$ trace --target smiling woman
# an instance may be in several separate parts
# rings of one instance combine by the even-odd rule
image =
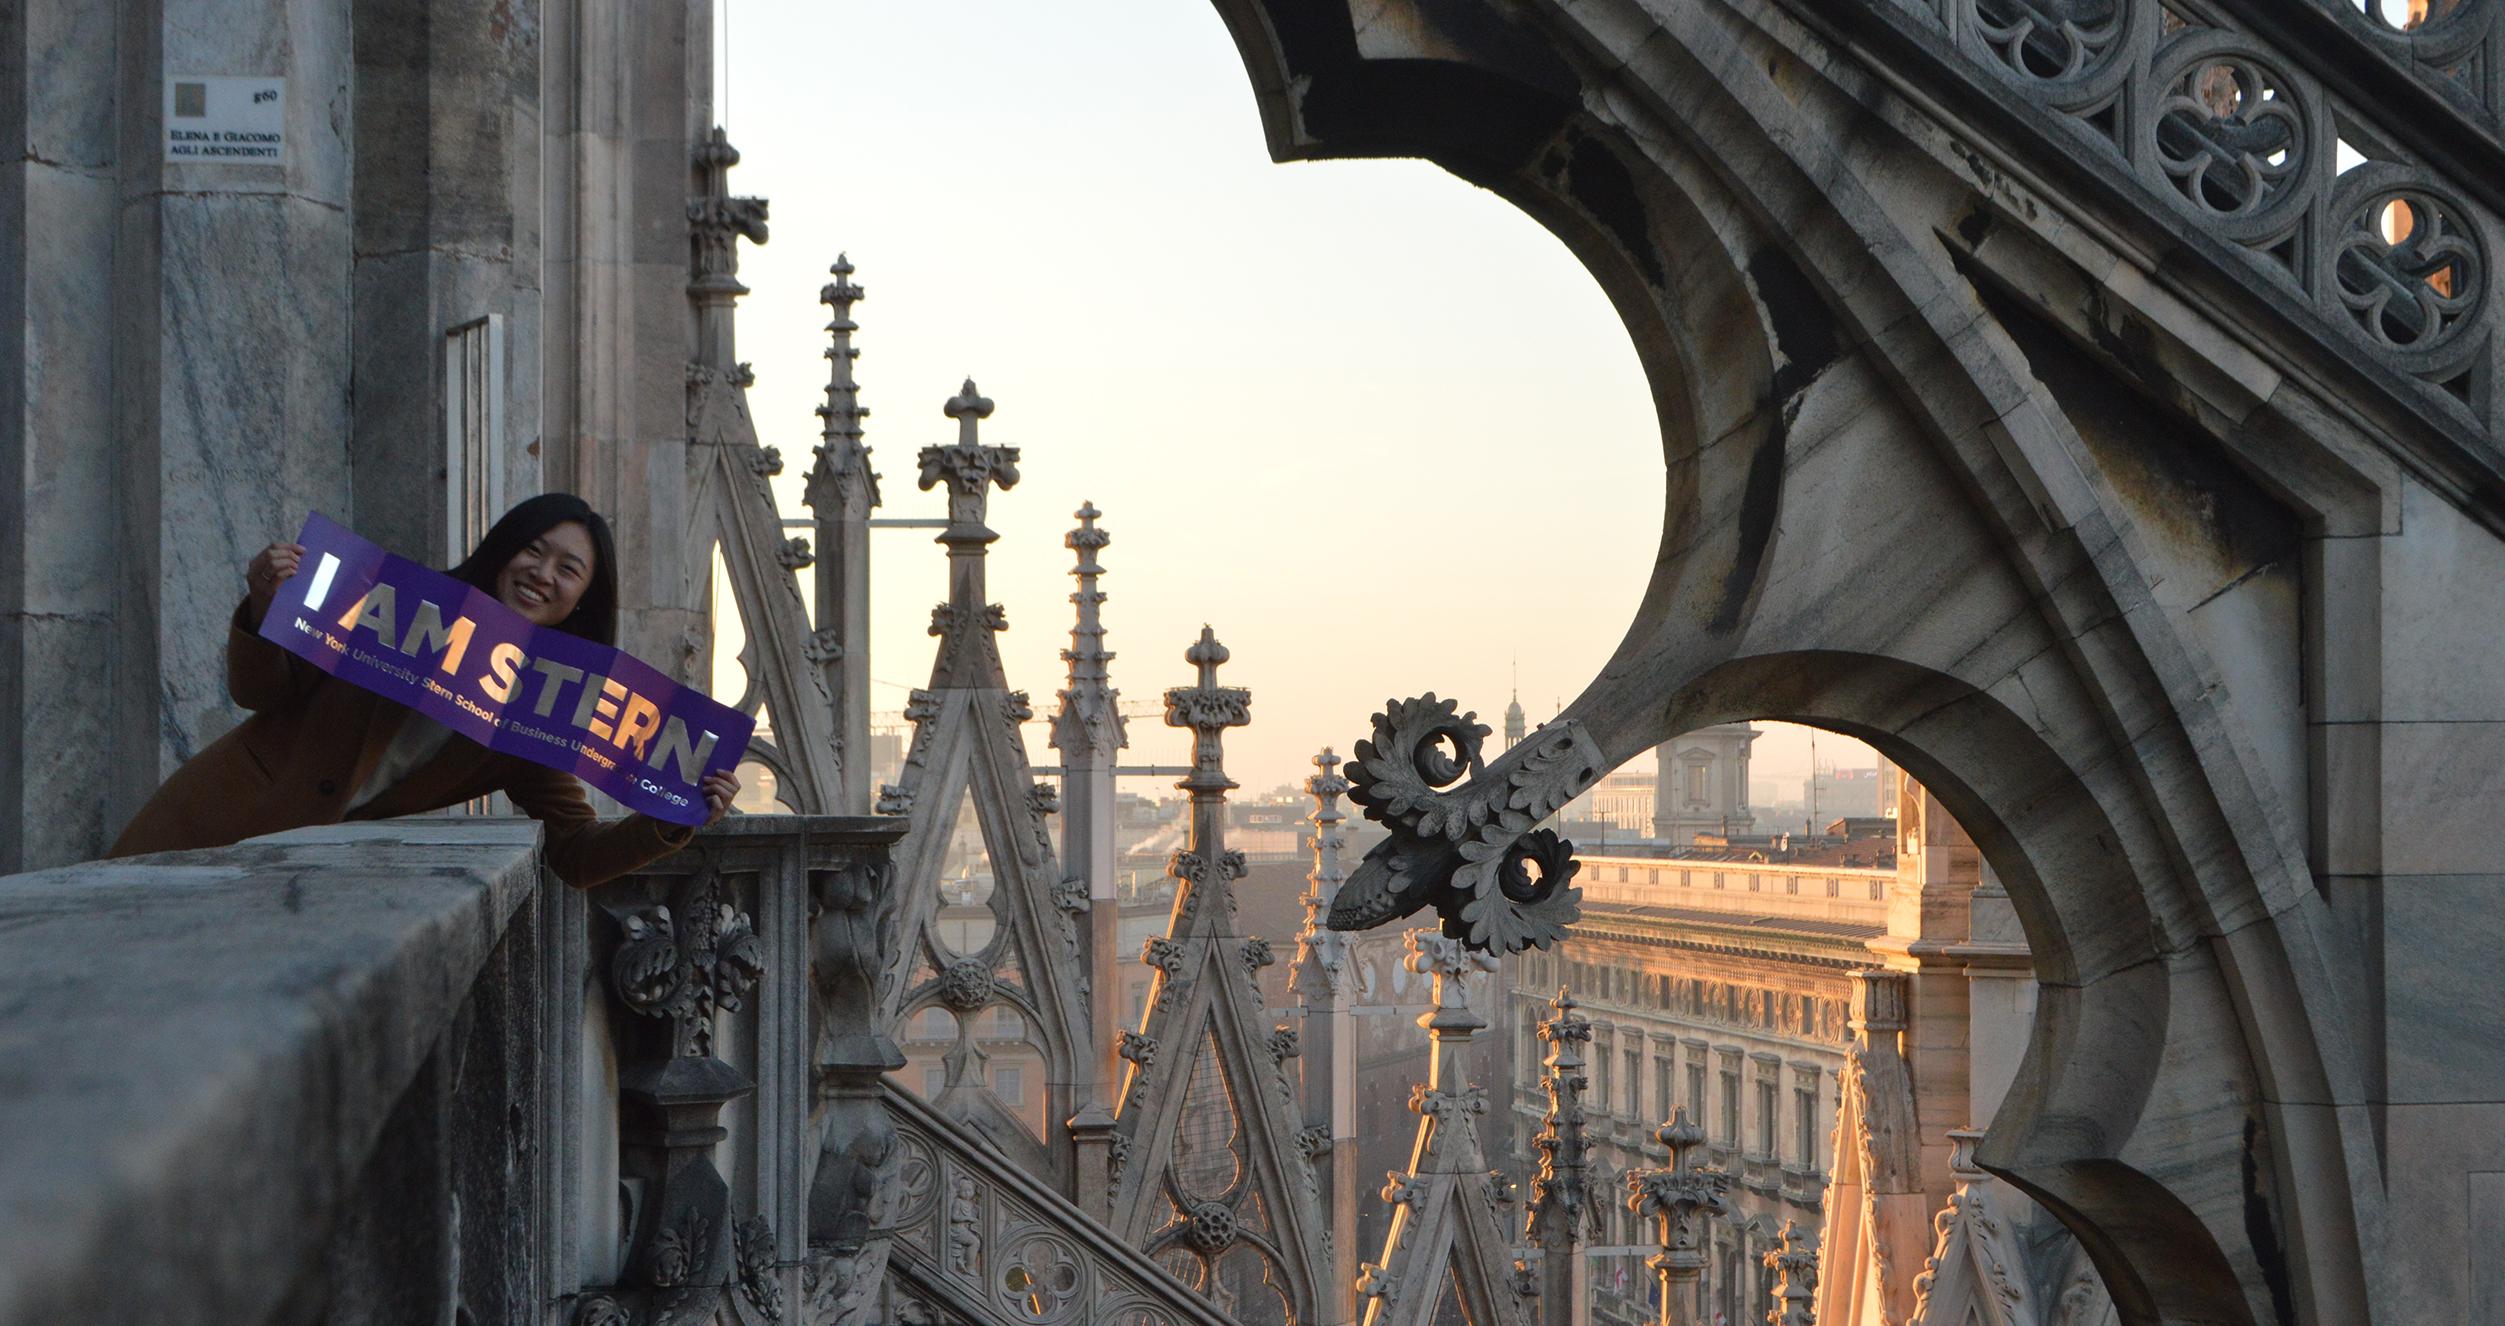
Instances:
[[[639,815],[602,823],[572,775],[478,745],[401,705],[313,668],[255,633],[281,583],[296,574],[304,549],[297,544],[273,544],[254,557],[247,569],[248,594],[231,619],[227,653],[228,692],[253,716],[175,771],[124,830],[109,856],[226,845],[248,837],[306,825],[424,813],[500,792],[545,826],[549,867],[570,884],[589,888],[686,845],[690,831]],[[554,492],[529,499],[509,511],[450,575],[488,593],[532,623],[604,644],[615,640],[617,558],[607,522],[578,497]],[[703,783],[712,822],[725,813],[739,785],[734,775],[718,772]],[[362,602],[347,609],[353,619],[373,605]]]

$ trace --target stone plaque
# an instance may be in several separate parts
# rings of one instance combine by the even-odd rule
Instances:
[[[165,160],[170,163],[278,166],[284,163],[285,78],[168,73],[165,77]]]

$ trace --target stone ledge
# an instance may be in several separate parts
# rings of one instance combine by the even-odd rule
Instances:
[[[93,863],[0,878],[0,1326],[85,1322],[250,1323],[264,1320],[320,1247],[338,1202],[517,911],[540,889],[539,828],[529,820],[423,819],[299,830],[219,849]]]

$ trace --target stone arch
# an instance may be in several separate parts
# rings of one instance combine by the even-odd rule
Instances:
[[[1987,1167],[2019,1184],[2079,1234],[2117,1303],[2149,1320],[2246,1320],[2238,1276],[2216,1234],[2168,1186],[2176,1177],[2132,1154],[2132,1139],[2168,1071],[2169,1032],[2180,985],[2199,986],[2192,999],[2219,996],[2214,969],[2171,972],[2132,862],[2110,847],[2123,837],[2098,796],[2031,726],[1993,696],[1897,659],[1805,650],[1733,659],[1693,679],[1674,699],[1672,723],[1683,728],[1752,718],[1813,725],[1867,742],[1932,791],[1974,838],[2011,896],[2036,957],[2039,1004],[2027,1054],[1982,1155]]]
[[[1422,155],[1513,201],[1576,251],[1618,307],[1655,388],[1670,498],[1655,577],[1619,651],[1568,710],[1614,767],[1682,730],[1749,716],[1817,723],[1870,741],[1943,795],[2019,899],[2046,986],[2025,1068],[1980,1159],[2046,1203],[2080,1235],[2128,1322],[2362,1319],[2361,1212],[2374,1187],[2372,1144],[2357,1124],[2289,1125],[2280,1102],[2326,1100],[2345,1064],[2322,906],[2306,865],[2301,810],[2264,776],[2214,664],[2153,599],[2147,540],[1942,238],[1977,223],[1974,186],[1901,153],[1872,170],[1870,112],[1848,93],[1855,73],[1776,13],[1610,1],[1368,5],[1217,0],[1245,57],[1276,157]]]

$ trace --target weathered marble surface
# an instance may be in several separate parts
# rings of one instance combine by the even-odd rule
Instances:
[[[1925,8],[1869,0],[1386,0],[1345,21],[1277,0],[1220,0],[1281,159],[1424,155],[1515,201],[1550,226],[1610,291],[1661,405],[1667,499],[1662,559],[1626,641],[1564,717],[1585,724],[1610,764],[1673,733],[1749,716],[1821,723],[1867,738],[1938,793],[1975,833],[2035,954],[2043,998],[1981,1161],[2040,1195],[2104,1250],[2100,1269],[2132,1318],[2183,1322],[2464,1320],[2494,1300],[2477,1233],[2495,1221],[2500,1009],[2480,980],[2505,915],[2505,851],[2490,824],[2505,797],[2505,691],[2493,659],[2498,589],[2505,581],[2495,397],[2439,401],[2390,358],[2328,340],[2235,268],[2232,251],[2111,154],[2083,158],[2039,134],[2047,101],[1971,46],[1950,48]],[[2505,169],[2505,141],[2454,135],[2488,179]],[[2153,3],[2124,4],[2142,43],[2158,31]],[[2335,46],[2295,52],[2315,72],[2357,52]],[[1570,522],[1574,481],[1563,477],[1544,500]],[[2083,186],[2079,170],[2115,166],[2114,189]]]
[[[685,680],[708,676],[711,637],[704,620],[711,570],[687,555],[700,513],[689,491],[685,372],[694,350],[687,294],[691,263],[686,214],[692,150],[710,123],[706,9],[656,2],[597,4],[577,1],[546,6],[540,44],[546,54],[540,166],[549,184],[545,224],[542,464],[549,486],[569,487],[611,516],[620,547],[636,550],[621,566],[622,647]]]
[[[157,0],[123,16],[132,39],[108,84],[81,90],[118,99],[120,204],[112,272],[120,572],[108,744],[116,782],[102,799],[115,828],[174,766],[237,721],[217,662],[224,619],[241,593],[241,566],[254,549],[295,532],[307,507],[352,514],[345,466],[351,382],[348,282],[353,189],[348,98],[352,82],[349,10],[335,0],[267,0],[201,8]],[[163,76],[168,72],[286,75],[286,160],[276,165],[163,162]]]
[[[462,1093],[450,1093],[449,1029],[508,1017],[480,1006],[473,985],[534,970],[528,961],[498,966],[510,925],[541,889],[536,824],[511,820],[425,820],[294,831],[211,853],[180,853],[0,878],[0,1230],[0,1323],[125,1322],[226,1324],[265,1321],[287,1296],[300,1320],[367,1319],[345,1304],[393,1285],[440,1286],[456,1265],[443,1224],[459,1147],[443,1147],[445,1099],[488,1100],[513,1075],[469,1056]],[[487,1147],[493,1171],[461,1189],[474,1234],[494,1227],[503,1148]],[[358,1265],[393,1277],[358,1289]],[[307,1258],[327,1246],[331,1270],[311,1271]],[[502,1104],[488,1123],[487,1135],[504,1136]]]
[[[31,0],[13,10],[24,40],[0,60],[0,133],[15,149],[0,178],[0,377],[0,547],[0,871],[78,858],[103,839],[105,815],[95,790],[106,782],[106,754],[96,687],[115,608],[113,340],[109,332],[116,190],[113,98],[83,93],[112,83],[117,37],[113,10],[69,0]]]
[[[446,331],[492,313],[505,321],[503,489],[510,501],[540,491],[537,439],[538,192],[516,186],[535,179],[538,85],[537,5],[506,0],[384,0],[359,6],[356,33],[355,393],[352,456],[361,533],[411,556],[438,563],[456,556],[444,502]]]

